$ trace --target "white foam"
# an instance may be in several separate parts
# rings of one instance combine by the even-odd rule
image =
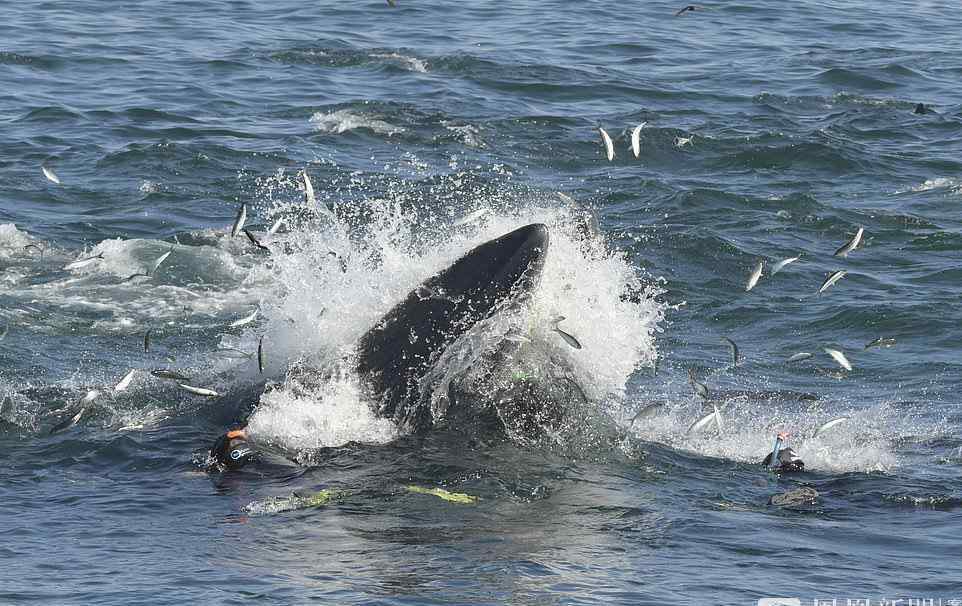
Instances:
[[[341,109],[329,113],[317,112],[309,119],[316,131],[327,133],[339,134],[358,129],[366,129],[378,134],[391,136],[406,131],[403,127],[393,125],[383,120],[347,109]]]
[[[771,450],[775,432],[786,431],[791,435],[787,443],[805,463],[806,469],[835,473],[850,472],[889,472],[898,467],[897,442],[905,436],[930,435],[938,430],[895,410],[890,405],[882,404],[843,413],[850,419],[814,438],[815,429],[826,422],[843,415],[837,411],[829,413],[819,404],[800,410],[788,411],[780,407],[742,398],[732,400],[722,408],[723,428],[719,433],[713,424],[699,434],[687,434],[688,426],[702,414],[701,403],[687,399],[668,404],[660,413],[649,419],[639,421],[631,428],[637,437],[706,456],[758,464]]]
[[[949,177],[936,177],[938,178],[926,179],[923,183],[905,189],[896,191],[896,193],[919,192],[930,191],[940,189],[944,189],[956,194],[962,193],[962,182],[955,178]]]

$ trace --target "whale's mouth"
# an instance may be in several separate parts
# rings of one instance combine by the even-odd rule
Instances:
[[[362,337],[358,346],[358,371],[371,387],[379,416],[388,417],[415,431],[429,429],[438,419],[428,406],[429,395],[425,389],[425,378],[448,347],[498,311],[516,308],[530,298],[539,283],[548,250],[548,228],[542,224],[529,224],[474,247],[448,267],[417,286]]]

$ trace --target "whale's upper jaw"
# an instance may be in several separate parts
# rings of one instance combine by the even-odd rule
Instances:
[[[361,338],[358,348],[358,371],[367,378],[378,407],[377,412],[417,431],[431,426],[430,412],[421,403],[420,382],[437,358],[452,342],[500,308],[511,305],[534,290],[539,283],[549,245],[549,232],[544,224],[531,224],[480,245],[468,252],[447,268],[429,279],[410,293]]]

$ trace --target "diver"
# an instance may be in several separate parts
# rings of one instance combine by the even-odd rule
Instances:
[[[246,428],[236,428],[228,431],[216,439],[209,452],[207,467],[208,471],[235,471],[240,469],[257,458],[257,453],[249,441]]]
[[[776,435],[773,450],[765,458],[761,464],[778,473],[787,473],[804,471],[805,464],[797,455],[791,447],[784,446],[784,442],[788,439],[789,435],[787,432],[778,432]]]

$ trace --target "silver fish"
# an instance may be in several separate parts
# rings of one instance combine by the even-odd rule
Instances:
[[[746,292],[750,291],[755,287],[762,275],[764,264],[762,261],[759,261],[752,271],[750,275],[745,289]]]
[[[819,289],[816,294],[820,294],[826,290],[846,275],[847,272],[843,270],[839,270],[830,274],[823,283]]]
[[[150,342],[150,336],[153,329],[148,329],[145,334],[143,343],[144,347],[144,352],[149,354]]]
[[[836,426],[848,420],[848,417],[842,417],[830,421],[824,424],[817,428],[812,438],[817,438],[819,435],[835,426]]]
[[[575,199],[569,195],[559,191],[555,192],[561,201],[571,205],[575,205],[576,203]]]
[[[858,247],[862,239],[865,228],[859,227],[855,235],[851,240],[835,251],[834,256],[846,257],[849,253]]]
[[[654,416],[665,407],[665,403],[654,403],[646,406],[639,410],[632,418],[629,425],[632,426],[638,421],[648,419]]]
[[[573,348],[578,350],[582,349],[582,346],[578,340],[572,335],[564,331],[559,328],[555,327],[554,330],[567,344]]]
[[[185,382],[191,379],[187,376],[175,371],[167,369],[154,369],[150,371],[153,376],[164,379],[174,380],[180,382]]]
[[[852,366],[851,364],[844,354],[844,353],[838,350],[829,348],[823,348],[823,351],[828,354],[841,366],[848,371],[852,371]]]
[[[249,230],[245,229],[243,231],[247,237],[250,242],[257,248],[261,250],[270,252],[270,249],[259,242],[253,234]]]
[[[716,418],[718,412],[717,408],[714,408],[713,412],[709,413],[696,421],[689,427],[686,433],[690,434],[701,430],[714,420],[716,422],[716,426],[720,427],[720,423]]]
[[[228,347],[224,347],[222,348],[218,348],[215,352],[223,357],[232,358],[251,358],[253,354],[234,348]]]
[[[800,257],[791,257],[785,259],[778,262],[772,267],[771,276],[775,275],[782,269],[788,265],[799,260]]]
[[[699,382],[696,378],[693,370],[689,368],[688,370],[689,380],[696,394],[704,399],[709,399],[709,390],[703,383]]]
[[[676,137],[674,141],[674,145],[680,148],[686,145],[691,143],[694,137],[693,135],[688,137]]]
[[[250,323],[254,321],[260,310],[255,309],[251,314],[243,318],[234,321],[229,324],[229,327],[236,327],[243,326]]]
[[[737,366],[739,362],[739,350],[737,344],[731,339],[726,337],[722,337],[722,340],[726,342],[729,346],[731,350],[732,360],[732,366]]]
[[[34,248],[38,250],[40,254],[40,258],[42,261],[44,253],[44,249],[38,244],[34,243],[31,243],[24,246],[23,249],[25,251],[29,249]]]
[[[173,251],[173,246],[169,250],[156,259],[152,267],[152,268],[148,274],[154,273],[167,258],[171,255]]]
[[[317,206],[315,192],[312,183],[305,168],[302,174],[303,174],[305,197],[305,201],[308,206],[315,207]]]
[[[284,222],[284,217],[278,217],[269,229],[267,233],[272,235],[277,232]]]
[[[787,359],[786,363],[792,363],[809,359],[813,357],[813,354],[808,352],[800,352],[795,354],[794,354]]]
[[[41,169],[45,177],[50,181],[56,184],[60,185],[61,181],[57,174],[51,169],[47,167],[42,165]]]
[[[104,253],[99,253],[99,254],[79,260],[73,262],[67,265],[62,269],[67,270],[79,269],[91,264],[96,261],[104,258]]]
[[[197,387],[181,383],[177,383],[179,387],[188,392],[193,394],[208,397],[218,397],[221,395],[219,393],[213,390],[205,388]]]
[[[615,158],[615,154],[613,142],[611,138],[604,128],[599,127],[598,129],[602,138],[603,143],[605,148],[607,158],[609,162]]]
[[[643,122],[635,127],[632,132],[631,137],[631,147],[633,154],[636,158],[640,158],[640,133],[644,126],[646,126],[647,122]]]
[[[485,215],[489,212],[487,208],[482,208],[472,212],[458,220],[453,223],[452,227],[457,227],[462,226],[475,221],[479,219]]]
[[[872,347],[884,347],[886,348],[894,346],[896,344],[896,340],[893,338],[889,338],[879,337],[879,338],[864,345],[864,349],[868,349]]]
[[[121,392],[126,390],[130,384],[136,373],[136,369],[132,369],[115,385],[114,390],[116,392]]]
[[[265,357],[264,353],[263,344],[264,336],[261,336],[258,342],[257,356],[259,372],[262,374],[264,373],[265,363]]]
[[[142,277],[149,277],[149,273],[135,273],[124,278],[121,282],[121,283],[125,283],[134,280],[135,278]]]
[[[231,229],[231,237],[236,237],[243,228],[247,218],[247,210],[246,203],[242,203],[238,211]]]
[[[714,416],[717,428],[720,433],[724,431],[724,426],[721,414],[719,410],[715,404],[711,404],[714,412]]]
[[[77,424],[87,410],[86,405],[81,405],[75,414],[53,427],[50,431],[51,435],[64,431]]]

